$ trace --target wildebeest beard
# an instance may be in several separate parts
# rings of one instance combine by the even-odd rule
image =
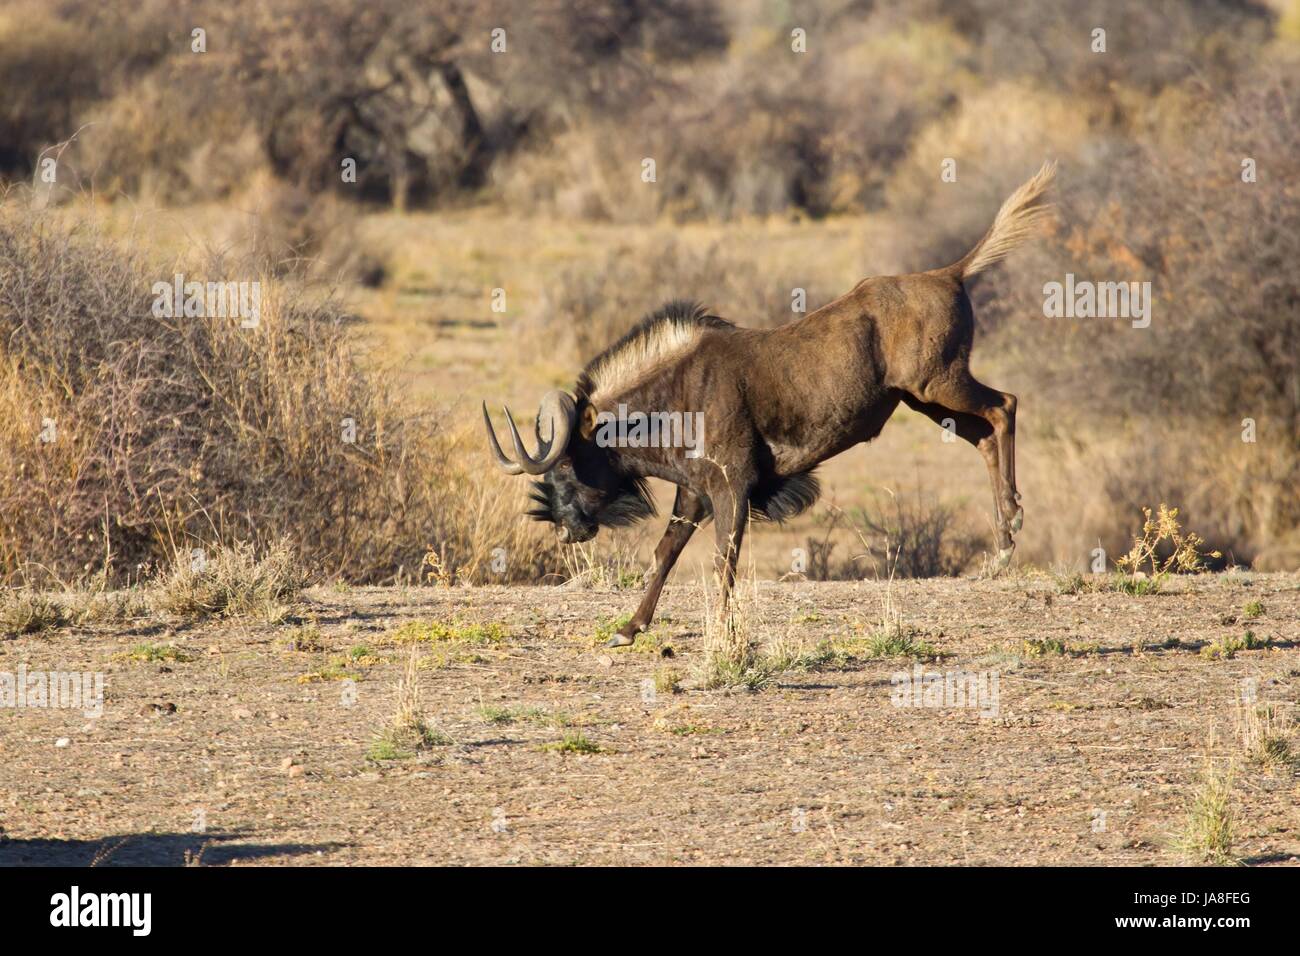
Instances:
[[[582,513],[581,517],[601,527],[625,527],[656,514],[656,509],[647,484],[642,478],[628,477],[622,480],[615,497],[593,514]],[[533,481],[529,499],[537,506],[525,513],[536,520],[563,524],[562,510],[575,507],[564,502],[554,482],[548,474],[541,481]]]

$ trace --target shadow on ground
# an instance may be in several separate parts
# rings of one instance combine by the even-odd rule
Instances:
[[[337,849],[341,844],[268,844],[239,842],[245,835],[238,832],[224,833],[142,833],[111,836],[96,840],[26,839],[0,838],[0,866],[182,866],[187,864],[217,866],[266,858],[298,856]]]

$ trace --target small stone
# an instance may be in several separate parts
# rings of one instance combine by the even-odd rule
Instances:
[[[281,762],[280,766],[281,770],[290,770],[294,763],[294,758],[290,757],[286,757]]]
[[[63,748],[70,746],[70,739],[66,737],[63,737],[56,740],[55,745],[56,747]]]
[[[251,719],[254,715],[252,711],[243,707],[236,707],[230,712],[233,718],[242,720],[245,719]]]
[[[304,776],[305,768],[300,765],[292,765],[288,771],[288,776],[291,778],[296,778]]]
[[[613,664],[613,659],[608,655],[599,655],[596,659],[596,663],[603,668],[611,668]]]

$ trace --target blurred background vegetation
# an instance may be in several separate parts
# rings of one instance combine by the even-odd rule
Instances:
[[[691,0],[228,0],[4,0],[0,5],[0,179],[9,184],[0,216],[0,505],[0,568],[13,579],[39,566],[63,578],[99,573],[119,580],[187,538],[293,538],[322,574],[359,581],[415,580],[429,551],[446,580],[534,580],[572,568],[545,535],[519,523],[523,488],[487,471],[474,420],[478,397],[500,397],[523,409],[546,387],[569,385],[584,360],[665,298],[693,295],[744,326],[788,321],[792,289],[806,289],[810,311],[869,275],[929,268],[955,260],[983,230],[1003,197],[1048,157],[1059,158],[1059,221],[1049,235],[976,284],[976,375],[1021,397],[1018,473],[1027,508],[1019,560],[1082,567],[1095,546],[1120,555],[1147,505],[1165,501],[1233,561],[1280,569],[1300,562],[1300,0],[1052,0],[829,0],[823,3]],[[813,549],[821,576],[872,574],[881,537],[920,538],[936,574],[970,567],[973,537],[988,538],[986,477],[973,449],[943,443],[930,423],[902,411],[875,448],[851,452],[826,470],[827,505],[796,525],[754,536],[760,573],[788,572],[792,548]],[[225,279],[260,275],[283,291],[251,347],[219,329],[166,329],[148,314],[147,288],[176,269]],[[1153,324],[1043,318],[1042,285],[1065,276],[1153,283]],[[323,452],[344,409],[358,409],[359,444]],[[44,418],[64,421],[75,440],[56,451],[34,439]],[[658,528],[613,538],[601,547],[641,555]],[[509,554],[504,576],[487,571],[496,547]],[[507,311],[491,311],[491,289],[506,289]],[[656,160],[656,183],[640,180],[645,157]],[[1241,442],[1244,418],[1256,421],[1257,441]],[[956,182],[939,180],[946,158],[956,160]],[[1257,182],[1241,181],[1245,158],[1255,161]],[[805,31],[806,53],[791,50],[794,29]],[[1106,30],[1106,53],[1092,51],[1097,27]]]

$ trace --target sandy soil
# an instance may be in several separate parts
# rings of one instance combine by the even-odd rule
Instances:
[[[600,648],[599,625],[635,606],[637,593],[545,588],[311,590],[297,613],[318,623],[319,649],[293,649],[305,632],[288,625],[140,621],[93,629],[67,629],[0,643],[0,672],[44,669],[103,671],[107,698],[100,718],[56,709],[0,709],[0,864],[178,864],[197,855],[204,865],[237,864],[1144,864],[1178,862],[1172,843],[1207,751],[1236,762],[1237,853],[1251,863],[1296,863],[1300,855],[1300,779],[1293,768],[1250,767],[1233,735],[1235,704],[1246,688],[1291,712],[1300,696],[1300,576],[1226,575],[1175,582],[1169,592],[1140,598],[1116,593],[1062,594],[1045,574],[998,580],[899,581],[890,596],[942,658],[922,662],[925,672],[972,671],[999,678],[996,717],[968,707],[894,706],[890,677],[916,663],[906,658],[857,660],[842,668],[787,673],[760,693],[691,689],[701,653],[702,586],[687,578],[664,593],[662,623],[632,649]],[[842,639],[878,619],[886,585],[863,583],[761,583],[752,615],[763,635]],[[412,620],[501,625],[502,639],[475,646],[423,644],[419,706],[446,741],[400,759],[374,759],[373,741],[393,716],[407,647],[391,643],[396,629]],[[1248,629],[1272,645],[1215,660],[1201,653],[1204,644]],[[139,661],[125,655],[143,642],[179,648],[183,660]],[[575,733],[601,749],[588,755],[545,749]],[[655,673],[671,668],[683,679],[681,693],[653,690]],[[303,682],[341,656],[351,661],[341,679]],[[1033,641],[1063,641],[1066,653],[1036,653]],[[1264,613],[1247,620],[1244,607],[1256,600]]]

